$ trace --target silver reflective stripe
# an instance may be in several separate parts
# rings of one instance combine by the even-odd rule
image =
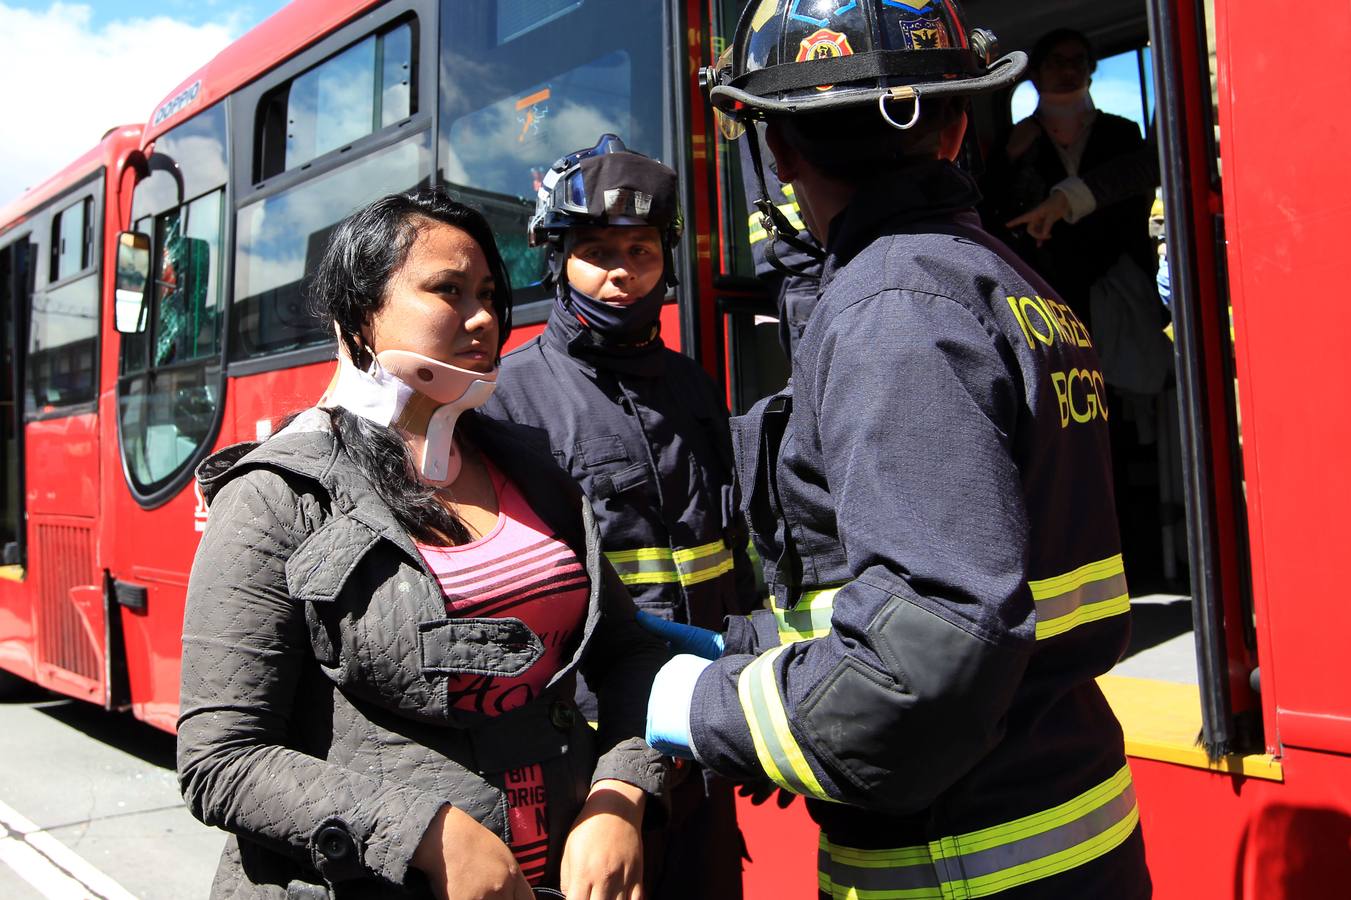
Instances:
[[[674,563],[682,584],[687,586],[711,580],[733,569],[733,556],[731,550],[720,540],[700,547],[678,550],[673,553]]]
[[[1136,800],[1133,785],[1128,784],[1125,790],[1105,805],[1080,818],[1048,831],[986,850],[963,854],[957,858],[936,860],[937,865],[952,872],[953,877],[944,880],[969,880],[997,874],[1012,868],[1044,859],[1097,837],[1124,820],[1135,810]]]
[[[1082,607],[1109,601],[1127,594],[1128,589],[1125,574],[1121,573],[1103,581],[1092,582],[1067,593],[1037,602],[1038,618],[1043,621],[1062,618],[1070,615]]]

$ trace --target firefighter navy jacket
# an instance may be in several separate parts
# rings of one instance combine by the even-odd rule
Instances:
[[[640,607],[665,618],[721,630],[725,616],[743,614],[756,605],[755,581],[747,555],[747,536],[734,487],[733,464],[726,408],[710,378],[692,360],[665,347],[659,338],[640,348],[608,346],[573,317],[555,308],[543,334],[505,357],[497,387],[485,412],[548,431],[555,455],[590,497],[601,531],[604,550]]]
[[[1029,896],[1138,896],[1148,890],[1121,730],[1093,679],[1112,667],[1128,645],[1129,607],[1114,509],[1103,380],[1087,331],[1045,283],[978,227],[973,183],[950,164],[934,162],[866,188],[832,224],[820,298],[794,358],[792,385],[734,423],[742,490],[774,607],[730,623],[726,653],[699,677],[692,700],[691,731],[696,757],[714,770],[741,780],[768,779],[805,796],[831,847],[888,848],[917,845],[931,856],[949,896],[981,895],[997,878],[1015,889],[1033,870],[1055,876],[1027,887]],[[1038,847],[1058,850],[1074,827],[1093,840],[1042,866]],[[977,832],[987,856],[968,859],[959,836]]]

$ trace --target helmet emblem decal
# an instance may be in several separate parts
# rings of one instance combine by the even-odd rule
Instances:
[[[938,18],[925,17],[900,22],[907,49],[913,50],[944,49],[953,46],[945,24]]]
[[[804,0],[794,0],[789,12],[789,18],[823,27],[829,25],[829,19],[823,19],[800,13],[799,8]],[[850,0],[834,10],[830,15],[837,16],[858,6],[858,0]],[[926,7],[931,0],[925,0],[924,4]]]
[[[812,60],[853,55],[853,50],[849,43],[848,37],[841,33],[822,28],[801,41],[797,62],[803,62]]]
[[[609,189],[604,191],[604,204],[607,215],[622,215],[631,213],[639,217],[645,217],[650,214],[653,203],[653,196],[643,192],[625,188]]]
[[[802,40],[797,58],[797,62],[853,55],[853,50],[846,35],[823,28]],[[819,85],[817,91],[827,91],[833,88],[833,85]]]

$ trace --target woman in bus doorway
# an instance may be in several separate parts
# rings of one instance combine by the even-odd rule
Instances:
[[[570,898],[634,900],[642,895],[641,823],[649,797],[662,793],[666,766],[641,739],[647,687],[667,654],[636,624],[633,602],[604,556],[589,505],[532,429],[493,421],[474,411],[494,389],[499,352],[510,328],[510,286],[484,218],[435,190],[380,199],[339,224],[313,281],[312,296],[327,312],[339,339],[340,374],[323,407],[306,410],[264,443],[227,448],[204,462],[198,475],[212,514],[191,575],[185,621],[178,764],[183,793],[199,819],[232,832],[213,886],[217,897],[430,897],[475,900],[529,900],[534,888],[562,887]],[[579,714],[572,696],[579,671],[602,699],[598,735]]]

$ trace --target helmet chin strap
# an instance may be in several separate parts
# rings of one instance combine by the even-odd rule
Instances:
[[[805,255],[814,262],[820,262],[825,259],[826,254],[821,248],[802,239],[797,230],[770,197],[765,179],[758,130],[753,127],[748,129],[744,139],[750,140],[749,149],[759,195],[754,205],[760,214],[760,223],[766,232],[768,240],[765,249],[766,259],[772,267],[789,275],[811,278],[820,278],[820,272],[812,264],[799,268],[790,265],[781,259],[776,245],[780,242]]]
[[[453,483],[461,470],[463,458],[454,439],[454,429],[462,412],[482,406],[494,392],[498,369],[486,373],[460,368],[410,351],[388,350],[375,355],[370,371],[363,371],[353,364],[345,353],[340,353],[337,382],[325,402],[326,407],[340,406],[355,414],[384,427],[393,427],[424,439],[418,474],[424,482],[438,486]]]

